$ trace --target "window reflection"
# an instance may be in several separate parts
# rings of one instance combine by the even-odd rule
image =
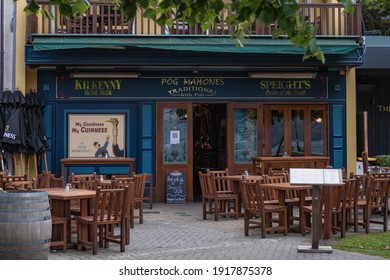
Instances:
[[[323,123],[324,115],[324,111],[322,110],[312,110],[311,113],[311,154],[314,155],[325,155],[324,144],[324,121]]]
[[[272,110],[271,113],[271,130],[272,156],[279,156],[283,155],[285,151],[284,140],[284,114],[283,110]]]
[[[304,144],[305,146],[304,139],[304,110],[292,110],[291,113],[291,151],[292,155],[304,155]]]
[[[236,163],[250,163],[252,157],[257,156],[257,109],[235,109],[234,112],[234,159]]]
[[[163,157],[164,163],[172,164],[183,163],[187,163],[187,110],[184,108],[163,108]]]

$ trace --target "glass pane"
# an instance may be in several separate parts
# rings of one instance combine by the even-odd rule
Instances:
[[[281,110],[272,110],[271,113],[271,130],[272,156],[281,156],[283,155],[285,151],[284,140],[284,112]]]
[[[166,164],[170,164],[187,163],[188,156],[187,155],[187,114],[187,110],[183,108],[165,108],[163,111],[163,162]]]
[[[304,154],[304,110],[292,110],[291,113],[291,151],[293,156],[305,155]]]
[[[311,112],[311,154],[314,155],[325,155],[324,144],[324,123],[323,125],[324,117],[324,111],[320,110],[314,110],[312,111]]]
[[[257,109],[234,109],[234,157],[235,163],[252,163],[251,157],[257,156]]]

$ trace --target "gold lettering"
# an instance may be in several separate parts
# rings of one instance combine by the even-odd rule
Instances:
[[[286,89],[293,90],[307,90],[311,88],[311,81],[307,80],[264,80],[260,81],[259,85],[261,89],[270,90],[288,90]]]
[[[92,80],[93,81],[89,80],[76,79],[75,82],[75,90],[85,90],[83,91],[90,90],[104,90],[108,91],[113,90],[120,90],[121,88],[121,83],[122,81],[118,79],[112,80],[100,80],[96,81]]]
[[[380,105],[377,106],[379,112],[390,112],[390,106]]]

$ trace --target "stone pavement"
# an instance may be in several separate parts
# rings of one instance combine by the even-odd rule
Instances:
[[[139,224],[137,219],[131,233],[131,244],[127,246],[124,253],[119,253],[119,245],[111,243],[109,248],[98,248],[98,254],[93,256],[91,250],[79,251],[69,248],[65,254],[61,250],[49,252],[49,260],[183,260],[308,260],[378,260],[382,258],[336,250],[331,253],[297,253],[298,245],[306,245],[311,246],[311,234],[303,236],[299,233],[290,233],[286,236],[279,234],[268,234],[265,239],[260,237],[260,233],[252,230],[249,237],[244,236],[243,223],[243,217],[236,220],[230,218],[220,219],[217,223],[210,214],[207,220],[202,220],[202,203],[187,203],[185,204],[154,204],[151,211],[147,206],[144,210],[144,224]],[[76,241],[76,236],[72,234],[72,240]],[[373,228],[373,232],[380,231]],[[359,231],[363,233],[361,226]]]

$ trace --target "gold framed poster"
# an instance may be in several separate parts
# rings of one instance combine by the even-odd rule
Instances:
[[[98,113],[92,114],[70,113],[68,115],[68,146],[67,144],[68,157],[125,157],[126,153],[125,147],[126,123],[126,118],[125,114],[115,114]]]

